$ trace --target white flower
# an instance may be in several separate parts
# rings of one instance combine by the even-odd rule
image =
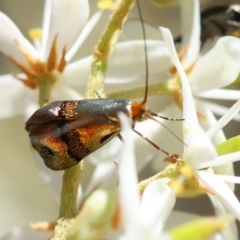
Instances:
[[[195,106],[200,117],[199,121],[204,130],[209,129],[216,121],[212,111],[216,112],[216,106],[211,103],[199,99],[199,95],[202,98],[208,95],[209,90],[211,89],[212,97],[227,99],[230,94],[232,100],[238,98],[239,91],[219,89],[219,87],[227,86],[236,79],[236,75],[239,70],[239,64],[236,64],[240,55],[234,54],[235,50],[240,51],[239,46],[240,40],[236,38],[230,37],[221,38],[213,49],[203,56],[199,56],[200,46],[200,21],[199,17],[200,13],[199,6],[199,2],[196,0],[191,2],[187,1],[181,1],[183,42],[184,45],[189,44],[190,46],[184,59],[183,64],[186,68],[196,62],[189,75],[192,91],[195,97]],[[150,120],[136,124],[136,129],[162,148],[170,153],[177,153],[182,151],[183,144],[178,142],[174,138],[173,143],[170,134],[157,124]],[[162,47],[158,49],[153,45],[157,41],[146,41],[149,49],[148,54],[150,73],[149,81],[159,81],[160,76],[164,73],[169,72],[169,56],[161,42],[157,43]],[[144,140],[136,135],[135,137],[137,152],[136,150],[137,166],[138,171],[141,171],[147,163],[153,159],[152,164],[154,171],[159,171],[162,167],[163,154],[158,151]],[[117,138],[88,157],[93,163],[112,160],[117,162],[122,143]],[[106,76],[106,82],[116,83],[120,81],[125,81],[125,72],[121,73],[121,68],[117,69],[113,68],[115,61],[115,56],[121,58],[121,52],[115,52],[112,57],[113,65],[109,64],[109,70]],[[144,68],[139,65],[143,63],[137,60],[145,56],[142,56],[137,59],[132,59],[125,68],[129,70],[133,77],[127,79],[132,81],[137,78],[144,76]],[[116,169],[112,166],[112,162],[106,163],[109,171],[106,173],[103,166],[101,169],[96,168],[96,179],[100,179],[104,178],[105,174],[115,179]],[[181,109],[175,104],[159,114],[171,117],[181,117]],[[233,175],[233,167],[231,163],[215,167],[215,173]],[[215,146],[226,140],[226,139],[221,129],[211,140]],[[179,135],[179,122],[167,123],[170,127],[171,131],[181,138],[181,132]],[[222,59],[228,59],[228,63],[221,73]],[[123,49],[122,54],[127,46],[131,46],[127,43],[122,43]],[[214,66],[209,67],[214,59],[220,59],[220,61],[216,61]],[[208,75],[201,76],[203,67]],[[112,74],[112,68],[119,74],[116,75]],[[162,138],[166,133],[169,139]],[[166,101],[161,99],[156,103],[160,106],[160,101]],[[220,107],[221,113],[227,111]],[[236,47],[231,51],[231,44]],[[230,183],[232,190],[235,186]],[[203,83],[202,79],[209,79]],[[155,56],[159,53],[159,59]],[[106,158],[106,152],[108,152],[108,158]],[[95,181],[93,177],[92,187]],[[227,46],[224,51],[223,45]],[[214,81],[210,80],[214,77]],[[120,43],[116,49],[121,45]],[[201,95],[198,93],[202,91]]]
[[[48,185],[42,178],[32,158],[29,146],[29,141],[25,136],[23,115],[9,119],[1,119],[0,125],[1,139],[1,167],[2,171],[1,178],[2,187],[1,210],[4,215],[8,216],[1,228],[0,235],[4,233],[15,226],[27,225],[29,222],[57,218],[58,206],[56,199]],[[52,40],[57,31],[59,31],[57,38],[56,46],[58,50],[58,60],[61,56],[64,45],[69,46],[69,50],[66,55],[68,61],[77,45],[86,37],[86,31],[92,27],[93,21],[80,33],[88,17],[88,0],[72,1],[53,1],[49,0],[45,9],[44,16],[44,31],[41,48],[37,45],[35,49],[25,38],[15,25],[4,13],[0,13],[0,49],[7,55],[12,57],[25,67],[30,69],[27,61],[18,47],[20,47],[37,61],[47,62],[48,51],[52,44]],[[4,76],[0,77],[0,118],[8,117],[23,112],[24,108],[37,98],[38,90],[31,89],[22,82],[9,74]],[[79,98],[80,95],[63,81],[55,83],[55,89],[52,93],[56,99],[65,98]],[[57,77],[60,73],[56,69],[51,72]],[[71,12],[66,12],[67,8],[65,8],[69,2],[68,9]],[[27,76],[21,73],[20,78]],[[75,27],[67,27],[68,24]]]
[[[233,37],[226,37],[220,38],[213,48],[203,55],[201,55],[200,48],[200,17],[199,0],[190,1],[184,0],[181,3],[181,24],[183,43],[183,47],[188,45],[189,47],[183,60],[182,63],[187,72],[192,93],[194,97],[194,101],[199,118],[199,123],[206,132],[210,127],[216,123],[216,119],[214,114],[222,115],[227,112],[227,108],[212,103],[204,98],[228,100],[239,100],[239,91],[235,90],[219,89],[229,85],[235,81],[240,71],[240,39]],[[183,143],[177,143],[173,144],[171,140],[167,141],[162,141],[160,136],[159,139],[155,138],[154,142],[157,143],[159,142],[161,147],[171,153],[175,152],[179,152],[179,146]],[[174,110],[178,115],[181,110],[178,98],[178,93],[174,96],[175,100],[175,104],[164,112],[165,116],[175,117]],[[215,173],[233,175],[233,165],[231,163],[214,167]],[[215,146],[225,141],[226,139],[222,130],[220,130],[211,139]],[[160,170],[159,163],[163,156],[162,154],[152,162],[153,169]],[[177,123],[167,123],[172,131],[181,137],[181,133],[176,128]],[[177,75],[172,83],[173,84],[177,82]],[[229,185],[234,190],[234,185],[230,182]],[[235,119],[239,119],[239,114],[233,118]],[[154,130],[151,131],[153,132],[148,135],[152,134],[154,140]]]
[[[183,62],[185,68],[192,66],[191,71],[187,70],[190,81],[192,91],[195,98],[195,103],[201,126],[206,130],[216,122],[215,116],[212,113],[221,114],[226,113],[226,108],[222,107],[207,101],[203,98],[220,98],[226,100],[235,100],[239,98],[239,91],[233,90],[219,89],[222,87],[227,86],[235,80],[240,69],[239,58],[240,54],[234,54],[240,52],[240,40],[233,37],[225,37],[220,39],[213,49],[212,49],[202,56],[200,52],[200,16],[199,3],[197,0],[191,1],[181,1],[183,46],[190,45]],[[155,143],[159,144],[159,146],[170,153],[181,151],[182,144],[173,139],[174,145],[170,134],[165,132],[158,124],[151,121],[146,121],[136,125],[136,129]],[[150,44],[157,41],[147,41],[148,47],[154,50],[149,50],[148,55],[150,74],[149,78],[150,83],[163,80],[163,76],[169,75],[169,58],[164,47],[158,49],[154,48]],[[163,159],[163,154],[158,154],[157,150],[150,145],[138,136],[136,136],[137,146],[137,158],[141,163],[146,164],[155,157],[153,164],[153,168],[156,172],[162,168],[161,160]],[[121,145],[118,139],[111,141],[108,146],[102,148],[95,154],[88,156],[93,161],[101,161],[106,160],[105,153],[107,150],[114,157],[119,154],[119,149]],[[127,62],[125,67],[132,78],[126,78],[132,81],[138,78],[144,79],[144,65],[139,66],[140,62],[137,58],[130,62]],[[179,98],[179,89],[181,92],[181,87],[179,84],[178,92],[174,95],[176,102],[171,106],[159,114],[170,117],[182,117]],[[110,63],[108,72],[106,76],[106,82],[116,83],[121,81],[125,81],[125,72],[121,71],[123,68],[114,69]],[[221,167],[217,167],[215,170],[222,174],[233,174],[233,169],[232,164]],[[215,145],[225,141],[225,136],[221,130],[212,139]],[[179,130],[179,122],[168,123],[172,131],[181,137]],[[155,102],[159,109],[161,104],[167,100],[164,98],[159,98]],[[161,137],[167,133],[171,140],[167,141]],[[172,81],[172,85],[177,84],[177,76],[173,76],[176,80]],[[118,73],[115,75],[111,74],[113,69]],[[133,82],[129,87],[133,87],[137,84]],[[118,53],[119,58],[122,59],[122,54]],[[155,55],[159,53],[159,60]],[[225,67],[223,67],[224,61],[226,61]],[[214,60],[219,58],[219,62]],[[124,43],[126,47],[128,43]],[[122,53],[126,52],[123,49]]]
[[[240,151],[221,156],[217,156],[217,153],[211,139],[219,130],[225,126],[240,109],[240,100],[211,128],[205,133],[203,129],[199,125],[192,95],[188,79],[178,58],[174,47],[172,38],[168,29],[160,28],[164,37],[166,45],[168,48],[173,62],[177,69],[181,79],[183,92],[183,116],[185,120],[183,124],[183,133],[185,145],[182,159],[188,163],[194,168],[196,176],[205,187],[215,194],[211,197],[216,197],[236,218],[240,220],[240,204],[233,192],[224,181],[229,181],[233,183],[239,183],[239,177],[229,176],[224,177],[201,169],[218,166],[240,160]]]
[[[93,19],[86,27],[81,36],[80,34],[87,21],[89,14],[88,0],[73,0],[69,1],[65,0],[61,1],[52,0],[46,2],[44,10],[43,25],[43,36],[35,39],[35,47],[26,39],[17,27],[4,13],[0,12],[0,50],[14,62],[23,73],[14,76],[10,75],[6,75],[0,78],[0,93],[1,97],[0,106],[1,110],[0,114],[0,118],[7,117],[17,114],[23,111],[25,107],[37,98],[38,89],[41,85],[41,81],[48,81],[49,84],[54,84],[52,95],[52,99],[78,99],[82,97],[73,89],[67,85],[67,80],[64,76],[64,71],[67,63],[71,58],[94,25],[97,19]],[[57,81],[61,74],[61,81]]]
[[[237,100],[239,99],[238,95],[239,91],[225,90],[219,89],[229,85],[235,81],[240,71],[239,63],[240,59],[239,55],[240,49],[239,45],[240,41],[238,38],[228,36],[220,38],[214,46],[209,51],[202,55],[200,51],[200,17],[199,2],[196,0],[192,1],[190,5],[188,1],[184,0],[182,3],[182,15],[190,14],[193,18],[192,21],[182,21],[183,46],[189,45],[189,48],[183,60],[183,64],[186,69],[197,61],[188,75],[191,88],[193,95],[197,97],[210,98],[214,99]],[[208,105],[209,109],[216,110],[211,108],[211,105]]]
[[[121,113],[121,121],[125,138],[122,156],[119,163],[119,193],[121,213],[123,221],[123,235],[120,239],[161,239],[163,226],[175,203],[175,196],[173,191],[167,186],[168,179],[163,179],[152,182],[146,189],[140,200],[137,184],[138,183],[134,151],[134,142],[133,133],[128,119]]]

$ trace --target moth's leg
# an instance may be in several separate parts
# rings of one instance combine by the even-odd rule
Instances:
[[[103,97],[94,89],[94,91],[98,97],[98,99],[106,99]]]
[[[164,153],[169,157],[174,159],[175,161],[179,161],[179,160],[176,156],[176,154],[171,154],[161,148],[146,137],[142,134],[133,128],[133,131],[136,133],[141,137],[151,144],[152,146]]]
[[[120,133],[117,134],[117,135],[121,142],[125,141],[124,140]]]

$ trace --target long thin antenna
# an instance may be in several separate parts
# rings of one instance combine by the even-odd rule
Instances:
[[[143,19],[141,10],[139,0],[137,0],[137,5],[139,13],[140,21],[142,26],[142,30],[144,43],[145,59],[145,69],[146,69],[145,71],[146,75],[145,82],[146,86],[145,87],[145,95],[142,103],[146,103],[147,102],[148,88],[148,63],[147,48],[146,39],[146,35]]]
[[[188,145],[184,143],[182,139],[177,136],[173,131],[170,130],[172,129],[170,129],[164,124],[151,116],[149,116],[149,120],[150,119],[160,124],[167,130],[176,138],[183,144],[186,146]],[[166,119],[165,117],[164,119]]]

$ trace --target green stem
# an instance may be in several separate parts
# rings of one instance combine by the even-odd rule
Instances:
[[[145,188],[152,182],[155,180],[163,178],[169,178],[171,179],[176,178],[180,175],[181,175],[180,169],[182,165],[182,163],[180,162],[175,164],[170,167],[167,168],[151,177],[142,181],[138,184],[138,187],[140,195],[144,192]]]
[[[96,98],[96,92],[102,97],[104,97],[104,76],[106,72],[107,68],[107,62],[114,46],[116,44],[124,22],[128,13],[135,2],[135,0],[122,0],[116,9],[111,17],[103,34],[99,42],[95,48],[93,56],[92,68],[86,94],[87,98]]]
[[[57,225],[55,229],[55,235],[53,239],[65,239],[65,237],[67,230],[72,223],[72,219],[76,216],[77,212],[77,198],[78,188],[80,183],[82,167],[82,164],[78,164],[73,167],[64,171],[62,186],[61,197],[60,207],[59,214],[59,220]],[[53,86],[56,79],[55,74],[47,73],[37,78],[39,90],[39,103],[40,107],[41,107],[51,102],[51,91]]]
[[[55,227],[55,233],[53,238],[50,239],[52,240],[64,240],[66,239],[69,228],[72,224],[74,221],[74,219],[64,219],[60,218],[58,221],[56,226]]]
[[[74,221],[74,219],[77,214],[77,197],[78,189],[80,182],[81,178],[82,168],[83,165],[80,163],[70,168],[65,170],[64,172],[62,184],[61,199],[60,207],[59,218],[58,222],[55,228],[55,234],[52,240],[62,240],[66,239],[67,233],[69,228],[72,224]]]
[[[39,91],[39,106],[41,107],[51,102],[51,91],[54,84],[56,80],[56,78],[53,74],[49,73],[47,73],[38,77],[37,80]]]
[[[123,0],[118,7],[111,17],[107,26],[98,44],[95,49],[93,57],[92,69],[88,86],[86,94],[86,98],[96,98],[96,92],[101,96],[103,96],[104,84],[104,77],[107,67],[107,61],[112,50],[118,38],[123,23],[125,19],[127,14],[135,1],[136,0]],[[75,217],[77,212],[76,203],[77,195],[77,191],[80,181],[81,177],[81,173],[83,169],[83,161],[81,161],[80,164],[75,165],[69,169],[65,170],[63,178],[63,183],[62,187],[60,209],[58,225],[56,227],[54,239],[65,239],[67,230],[72,222],[71,219]]]
[[[70,219],[75,217],[77,213],[77,196],[79,184],[80,182],[82,169],[80,164],[75,165],[75,166],[65,170],[64,172],[62,186],[61,199],[59,217],[60,218]]]
[[[172,83],[176,80],[174,79],[170,79],[168,80],[160,83],[149,85],[148,88],[148,95],[164,95],[175,96],[175,90],[178,89],[179,89],[179,87],[175,88]],[[114,92],[107,94],[107,98],[114,98],[131,99],[136,98],[143,97],[145,93],[145,85],[144,87],[140,87],[128,90],[118,91],[120,92]]]

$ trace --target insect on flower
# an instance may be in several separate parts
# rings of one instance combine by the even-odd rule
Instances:
[[[131,120],[133,130],[156,148],[171,157],[176,158],[165,151],[134,129],[135,123],[149,119],[159,122],[153,117],[159,117],[168,120],[178,121],[184,119],[172,118],[167,118],[154,113],[149,110],[147,105],[148,85],[148,69],[145,32],[140,9],[138,5],[143,32],[145,53],[146,80],[145,95],[143,101],[139,103],[130,101],[125,99],[90,99],[75,101],[55,101],[37,110],[28,120],[25,127],[28,132],[32,145],[44,160],[46,166],[54,170],[61,170],[69,168],[77,163],[107,143],[116,136],[122,139],[120,134],[121,128],[120,122],[118,116],[119,111],[125,113]]]

